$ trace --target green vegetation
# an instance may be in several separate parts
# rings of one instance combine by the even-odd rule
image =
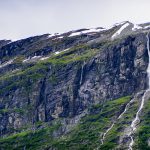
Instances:
[[[60,66],[63,67],[68,64],[70,63],[83,61],[87,60],[95,55],[99,51],[96,49],[91,49],[90,47],[83,45],[79,45],[67,51],[60,53],[61,54],[51,56],[49,59],[41,61],[39,61],[36,63],[34,63],[27,67],[24,66],[24,69],[16,71],[14,74],[14,72],[3,75],[0,78],[0,83],[4,84],[4,81],[8,84],[6,85],[0,89],[0,90],[1,95],[4,91],[10,91],[21,86],[28,88],[30,88],[32,85],[34,83],[45,77],[48,71],[50,66],[54,68],[56,68]],[[22,61],[23,57],[21,56],[20,56],[14,60],[18,64]],[[55,76],[51,76],[53,77],[50,77],[50,81],[56,82],[56,80]]]
[[[27,111],[23,108],[19,108],[9,109],[4,108],[6,109],[1,109],[0,112],[0,114],[11,113],[16,112],[14,113],[23,114]]]
[[[116,119],[120,112],[120,108],[128,103],[130,99],[130,96],[126,96],[128,97],[123,97],[115,100],[109,101],[107,101],[104,105],[102,104],[93,105],[89,110],[89,114],[82,118],[81,122],[71,130],[68,134],[58,138],[53,138],[52,134],[54,131],[59,129],[60,125],[59,123],[55,123],[54,125],[50,126],[46,126],[45,128],[34,131],[29,131],[31,130],[26,131],[10,136],[6,138],[1,138],[0,141],[0,145],[1,149],[12,150],[21,150],[25,148],[29,150],[45,150],[50,148],[51,147],[55,148],[59,150],[92,150],[96,148],[100,148],[102,150],[107,150],[115,148],[116,144],[116,143],[112,138],[106,144],[102,145],[101,146],[101,141],[102,135],[111,125],[114,119]],[[114,132],[114,128],[111,132],[111,137],[117,136],[116,132]],[[40,126],[44,123],[40,122],[36,122],[36,126]]]
[[[129,96],[115,100],[106,102],[104,105],[100,104],[93,106],[90,110],[91,113],[82,119],[81,123],[76,127],[73,130],[69,135],[59,139],[60,140],[57,140],[53,143],[54,147],[55,147],[60,150],[65,150],[69,149],[78,150],[92,150],[96,148],[99,148],[105,150],[113,149],[116,145],[116,143],[113,139],[111,140],[107,143],[101,146],[101,141],[102,135],[111,125],[114,119],[116,119],[118,112],[120,109],[120,107],[124,105],[128,102],[129,102],[130,98]],[[111,137],[117,136],[116,133],[111,132]]]
[[[89,58],[93,57],[98,51],[97,49],[92,49],[89,47],[84,45],[80,45],[70,49],[70,50],[60,53],[61,54],[51,56],[49,59],[41,61],[39,61],[36,63],[29,66],[23,70],[20,70],[14,73],[10,73],[0,77],[0,81],[4,80],[8,80],[8,79],[13,77],[15,76],[19,76],[23,75],[32,79],[37,79],[42,77],[45,72],[42,72],[48,69],[49,65],[64,65],[72,62],[79,61],[84,61],[88,59]],[[16,61],[14,61],[19,63],[23,58],[22,56],[15,58]]]
[[[30,130],[19,133],[9,136],[6,138],[1,138],[0,141],[0,149],[9,150],[20,150],[24,149],[31,150],[41,150],[45,149],[50,142],[51,144],[52,139],[52,135],[53,131],[57,130],[60,126],[60,124],[53,124],[55,125],[45,127],[44,129],[40,129],[35,131],[35,132]]]
[[[0,109],[0,114],[4,114],[9,112],[9,110],[7,109]]]
[[[26,58],[22,55],[19,56],[14,59],[14,63],[17,64],[22,64],[22,61]]]
[[[56,74],[52,74],[49,79],[49,81],[53,84],[57,83],[57,79],[55,75]]]
[[[135,116],[136,111],[137,113],[138,105],[138,101],[134,101],[130,106],[126,112],[127,113],[124,113],[122,117],[116,121],[113,127],[108,133],[106,136],[104,144],[101,147],[101,149],[108,150],[110,149],[111,150],[113,146],[114,147],[116,148],[118,145],[118,141],[120,137],[120,136],[124,136],[124,131],[131,123],[131,119],[132,121]],[[121,145],[122,150],[123,149],[127,149],[128,148],[123,146],[125,145]],[[119,110],[124,110],[123,108]]]
[[[58,58],[60,57],[54,57],[50,59],[49,60],[48,62],[57,65],[55,64],[60,65],[67,64],[71,62],[80,61],[84,61],[88,59],[89,58],[90,58],[95,55],[97,51],[95,49],[91,49],[89,50],[84,53],[80,55],[81,54],[77,54],[63,55],[65,56]]]
[[[76,46],[72,48],[69,49],[69,50],[62,52],[59,54],[51,56],[50,58],[44,61],[40,61],[43,63],[50,63],[56,65],[62,65],[77,61],[84,61],[94,56],[98,51],[97,49],[93,49],[88,46],[84,45],[79,45],[77,46]]]

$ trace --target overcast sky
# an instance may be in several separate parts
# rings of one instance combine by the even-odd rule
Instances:
[[[71,30],[76,29],[82,28],[101,27],[99,26],[105,27],[109,26],[117,22],[121,22],[127,20],[132,21],[130,22],[137,23],[150,22],[150,0],[0,0],[0,39],[10,39],[15,40],[31,36],[38,35],[46,33],[54,33],[58,32],[60,33]]]

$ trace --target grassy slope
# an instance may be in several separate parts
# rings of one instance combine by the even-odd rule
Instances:
[[[45,149],[52,147],[54,147],[59,150],[79,150],[77,149],[84,150],[91,150],[98,147],[105,150],[106,149],[111,149],[115,147],[116,143],[114,139],[110,140],[102,147],[101,146],[101,139],[102,135],[106,130],[107,128],[111,126],[112,121],[121,113],[120,110],[130,99],[129,95],[126,97],[120,98],[115,100],[106,102],[104,105],[99,104],[92,106],[89,111],[91,113],[83,118],[82,117],[81,123],[76,126],[69,134],[56,139],[52,138],[52,133],[54,130],[58,130],[60,124],[56,124],[52,126],[48,126],[35,132],[31,131],[26,131],[10,136],[6,138],[0,139],[0,148],[6,150],[10,150],[16,149],[20,150],[26,147],[26,149],[32,150]],[[116,133],[111,133],[111,137],[117,136]]]
[[[30,150],[40,150],[45,149],[45,148],[49,142],[50,143],[52,139],[52,135],[53,131],[58,129],[60,125],[59,124],[55,124],[55,125],[45,127],[45,128],[37,130],[35,132],[30,130],[19,133],[9,136],[5,138],[1,138],[0,141],[0,150],[21,150],[25,148],[25,149]]]
[[[81,123],[67,136],[62,138],[57,141],[55,141],[54,146],[61,150],[70,149],[80,149],[91,150],[95,148],[106,149],[111,149],[115,147],[116,146],[116,142],[113,139],[108,142],[110,143],[107,143],[102,146],[101,145],[101,139],[104,132],[110,127],[112,123],[117,117],[121,112],[120,113],[120,108],[126,104],[130,99],[130,97],[125,97],[111,101],[106,102],[104,105],[96,105],[92,107],[90,111],[92,113],[91,114],[82,119]],[[113,136],[117,136],[115,132]]]

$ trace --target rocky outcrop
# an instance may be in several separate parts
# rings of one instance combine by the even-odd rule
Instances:
[[[23,75],[16,75],[9,81],[7,78],[1,81],[0,88],[1,86],[1,92],[0,96],[1,104],[1,134],[4,134],[12,132],[28,124],[33,124],[39,121],[45,122],[53,120],[57,118],[68,117],[74,117],[77,115],[82,114],[82,112],[93,104],[99,103],[103,103],[106,101],[118,98],[123,96],[130,95],[146,88],[146,70],[148,62],[146,46],[145,34],[141,33],[133,36],[128,36],[124,38],[117,41],[112,41],[108,44],[104,44],[100,47],[93,44],[91,46],[99,49],[96,55],[91,57],[87,60],[81,61],[83,60],[68,63],[64,65],[58,65],[48,64],[46,71],[39,68],[40,76],[37,72],[34,76],[35,79],[32,79],[32,75],[28,78],[22,74]],[[12,85],[17,81],[17,84]]]

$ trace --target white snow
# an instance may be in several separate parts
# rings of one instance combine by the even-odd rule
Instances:
[[[23,60],[23,63],[28,63],[29,61],[32,62],[30,61],[35,61],[42,57],[43,56],[34,56],[30,58],[29,56],[27,59]]]
[[[11,39],[7,44],[13,43],[13,41]]]
[[[125,22],[127,21],[125,21],[123,22],[114,24],[114,25],[107,28],[90,28],[86,30],[79,32],[80,31],[75,32],[77,31],[72,31],[72,32],[68,37],[78,36],[79,35],[89,33],[94,33],[102,31],[105,31],[110,29],[116,26],[123,25],[124,26],[126,24],[130,24]],[[64,37],[62,35],[61,37],[62,33],[55,33],[53,34],[48,35],[48,39],[49,38],[56,36],[60,36],[58,37],[56,37],[60,39]]]
[[[11,72],[14,73],[20,70],[21,69],[16,69]]]
[[[66,49],[65,49],[61,51],[56,51],[54,54],[56,55],[69,50],[70,48]],[[49,56],[45,57],[40,58],[40,60],[45,60],[51,57]]]
[[[121,34],[122,31],[129,26],[129,23],[125,23],[124,25],[120,27],[120,28],[117,32],[112,35],[112,38],[114,38]]]
[[[56,33],[48,35],[48,38],[50,38],[54,36],[61,35],[59,33]]]
[[[66,48],[68,49],[63,49],[65,50],[55,52],[55,56],[56,55],[69,50],[71,48]]]
[[[76,32],[72,33],[68,36],[70,37],[77,36],[77,35],[81,35],[82,32]]]
[[[82,32],[83,34],[88,33],[94,32],[98,32],[106,30],[107,29],[98,29],[93,28],[83,31]]]
[[[65,36],[61,36],[59,37],[57,38],[60,39],[61,39]]]
[[[50,58],[50,56],[48,57],[43,57],[39,60],[45,60],[49,58]]]
[[[148,25],[143,28],[146,29],[150,28],[150,25]]]
[[[91,28],[80,32],[75,32],[70,34],[69,37],[71,37],[83,34],[95,32],[95,33],[98,32],[103,31],[108,29],[101,29]]]
[[[64,49],[63,51],[60,52],[64,52],[69,50],[71,48],[66,48],[68,49]]]
[[[35,56],[31,57],[27,57],[29,58],[23,60],[22,62],[24,63],[33,62],[39,60],[45,60],[51,57],[52,56],[44,56],[46,57],[40,56]],[[56,51],[54,54],[56,55],[60,53],[64,52],[70,49],[70,48],[66,49],[65,49],[61,51]],[[7,61],[7,63],[8,63],[8,62]]]
[[[50,38],[54,36],[56,35],[53,34],[51,34],[46,37]]]
[[[10,60],[7,62],[0,65],[0,68],[2,68],[13,63],[14,59]]]
[[[54,37],[56,38],[52,39],[52,40],[61,39],[65,37],[60,35],[62,34],[56,33],[55,34],[51,34],[47,36],[47,39]],[[55,36],[56,36],[57,37],[55,37]]]
[[[58,51],[54,53],[56,54],[56,55],[60,53],[60,51]]]
[[[141,29],[142,29],[142,27],[136,24],[135,23],[132,29],[134,31]]]
[[[23,63],[28,62],[30,59],[30,57],[26,58],[28,59],[23,60]]]
[[[30,59],[37,59],[43,57],[41,56],[35,56]]]

